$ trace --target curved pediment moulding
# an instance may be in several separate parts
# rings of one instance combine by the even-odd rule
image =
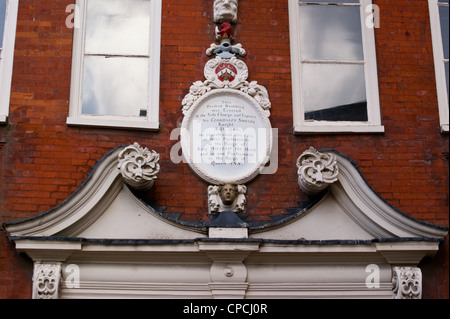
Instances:
[[[119,154],[124,148],[124,146],[120,146],[107,153],[97,164],[89,176],[76,191],[63,202],[52,209],[37,216],[17,222],[3,224],[6,231],[13,236],[40,236],[45,237],[63,234],[69,237],[75,224],[83,228],[86,226],[80,224],[80,222],[87,219],[94,220],[104,211],[115,198],[124,185],[123,179],[117,167],[118,163],[117,159]],[[87,220],[84,224],[90,224]]]
[[[315,200],[307,209],[294,209],[290,216],[268,225],[255,227],[250,237],[257,238],[287,239],[294,240],[302,239],[311,240],[353,240],[404,239],[432,238],[442,240],[447,236],[448,228],[427,223],[413,218],[400,211],[391,205],[372,189],[357,167],[355,162],[343,154],[333,149],[319,149],[309,148],[297,160],[299,186],[302,192],[312,195]]]
[[[204,237],[208,232],[208,228],[218,225],[213,221],[184,222],[158,211],[137,197],[126,185],[124,176],[121,174],[119,156],[126,150],[134,149],[138,158],[146,153],[155,155],[146,149],[132,145],[117,147],[104,156],[78,190],[65,201],[53,209],[38,216],[21,221],[3,224],[4,228],[11,237],[21,237],[25,236],[46,237],[55,236],[76,237],[82,234],[94,238],[101,236],[111,238],[134,238],[153,239],[157,238],[178,239],[183,235],[187,238]],[[328,179],[327,189],[323,190],[304,209],[290,209],[290,213],[276,219],[272,222],[241,222],[239,227],[248,228],[250,238],[260,238],[278,240],[361,240],[407,238],[425,238],[444,239],[448,232],[448,228],[434,225],[412,218],[391,206],[373,190],[364,178],[353,161],[335,150],[326,149],[317,151],[327,154],[322,158],[331,163],[336,162],[337,178]],[[136,219],[121,220],[120,211],[133,211]],[[140,232],[132,232],[132,222],[148,225],[148,231],[139,226]],[[155,226],[149,219],[143,223],[138,219],[143,216],[150,218],[160,225],[160,231],[154,232]],[[124,231],[125,227],[119,227],[124,223],[128,223],[128,231]],[[309,149],[305,154],[312,156],[313,149]],[[106,232],[106,228],[115,229],[115,232]],[[154,168],[159,172],[159,165],[155,163]],[[297,171],[302,172],[300,163]],[[209,204],[205,202],[205,210]]]
[[[399,210],[389,203],[383,198],[371,187],[357,167],[356,163],[343,154],[335,150],[325,149],[324,152],[331,152],[335,154],[337,159],[339,169],[338,182],[331,185],[330,188],[339,205],[347,212],[355,222],[367,231],[375,238],[437,238],[444,239],[448,232],[448,227],[439,226],[416,219]]]
[[[126,146],[120,146],[110,151],[99,161],[83,184],[66,200],[54,208],[37,216],[17,222],[7,223],[3,225],[9,237],[29,237],[42,238],[63,237],[72,238],[76,237],[126,239],[144,239],[167,238],[167,234],[171,233],[176,236],[191,238],[201,237],[208,232],[200,227],[190,227],[170,220],[164,217],[162,212],[158,211],[135,196],[134,191],[147,190],[152,187],[160,169],[159,162],[159,154],[142,147],[138,143]]]

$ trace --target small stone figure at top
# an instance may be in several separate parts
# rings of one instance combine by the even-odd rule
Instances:
[[[210,56],[214,54],[219,57],[229,59],[237,55],[245,56],[247,52],[243,49],[241,44],[233,44],[234,40],[233,33],[233,24],[237,23],[238,11],[238,0],[214,0],[214,21],[217,25],[215,29],[216,37],[218,44],[214,43],[206,50],[206,54]]]
[[[236,23],[237,21],[238,7],[238,0],[214,0],[214,22],[217,23],[229,22],[230,23]]]

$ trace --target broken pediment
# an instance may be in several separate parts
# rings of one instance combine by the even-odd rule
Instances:
[[[23,221],[4,224],[5,229],[11,237],[63,237],[157,239],[173,239],[202,237],[207,235],[209,227],[216,225],[213,215],[211,221],[183,222],[159,209],[152,207],[136,196],[134,191],[127,185],[118,167],[119,157],[130,146],[117,148],[106,155],[97,165],[85,183],[71,196],[61,204],[48,212]],[[353,161],[338,152],[328,150],[335,156],[339,173],[335,183],[331,183],[329,187],[316,195],[307,207],[289,209],[289,213],[271,222],[246,222],[242,220],[238,223],[220,226],[229,228],[238,225],[249,229],[249,237],[285,240],[297,240],[302,238],[308,240],[364,240],[384,238],[443,238],[447,232],[447,228],[426,223],[412,218],[394,208],[373,191],[359,171]]]
[[[302,176],[302,172],[307,164],[299,168],[299,186],[305,185],[304,189],[313,190],[316,185],[316,198],[318,202],[306,208],[292,209],[290,218],[286,218],[271,227],[260,227],[254,235],[266,238],[282,237],[282,239],[295,239],[299,234],[301,238],[317,240],[332,239],[365,239],[410,238],[445,238],[448,228],[429,224],[413,218],[398,210],[388,203],[371,188],[353,161],[344,155],[334,150],[327,149],[320,152],[312,150],[320,155],[322,164],[314,163],[314,167],[322,167],[323,173],[314,171],[311,175],[321,175],[321,182],[312,182],[307,186],[306,178]],[[308,149],[299,159],[305,155],[311,155],[311,149]],[[330,162],[334,162],[334,168],[326,167]],[[332,177],[327,180],[326,173]]]
[[[274,218],[272,222],[248,222],[239,214],[225,211],[215,215],[210,213],[211,221],[188,222],[180,220],[176,214],[165,214],[163,209],[149,205],[137,195],[142,185],[157,187],[158,156],[136,144],[130,146],[121,146],[109,152],[96,166],[86,181],[73,195],[52,210],[26,220],[4,224],[3,228],[18,251],[26,253],[35,262],[35,283],[42,279],[48,271],[56,270],[62,281],[57,294],[34,285],[34,298],[61,298],[126,296],[183,298],[187,295],[205,298],[281,297],[292,298],[324,295],[339,297],[351,296],[392,298],[409,296],[398,287],[394,297],[391,283],[393,267],[401,267],[395,273],[420,275],[417,265],[424,256],[433,256],[448,233],[448,228],[430,224],[412,218],[394,208],[372,190],[352,160],[333,150],[320,150],[319,160],[332,157],[338,173],[325,187],[320,186],[310,202],[288,210],[288,214]],[[368,287],[365,281],[368,265],[378,266],[380,284],[374,289]],[[80,274],[78,289],[74,289],[64,281],[68,278],[65,269],[69,266],[78,267]],[[126,171],[127,177],[133,176],[134,182],[127,181],[123,172],[124,155],[127,161],[139,160],[140,165],[130,165]],[[324,181],[325,172],[308,173]],[[127,269],[132,266],[135,271],[130,273]],[[205,212],[209,205],[205,201]],[[273,271],[275,265],[279,271]]]

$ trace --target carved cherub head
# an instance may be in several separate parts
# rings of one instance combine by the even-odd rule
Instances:
[[[229,184],[228,184],[221,186],[219,190],[219,194],[223,204],[227,206],[231,206],[234,202],[237,196],[237,187],[233,185]]]
[[[241,213],[245,211],[247,186],[241,185],[226,184],[221,186],[215,185],[210,185],[208,188],[208,204],[210,213],[220,213],[224,211],[232,211],[237,213]]]
[[[221,23],[226,22],[235,23],[237,22],[238,0],[215,0],[214,3],[214,21],[217,23]]]

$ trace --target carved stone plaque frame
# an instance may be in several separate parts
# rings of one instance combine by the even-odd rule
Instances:
[[[245,184],[257,176],[269,160],[272,148],[272,129],[267,110],[263,109],[256,99],[247,93],[231,88],[210,90],[197,99],[185,114],[181,129],[181,144],[185,159],[196,174],[204,180],[214,185],[233,184]]]

